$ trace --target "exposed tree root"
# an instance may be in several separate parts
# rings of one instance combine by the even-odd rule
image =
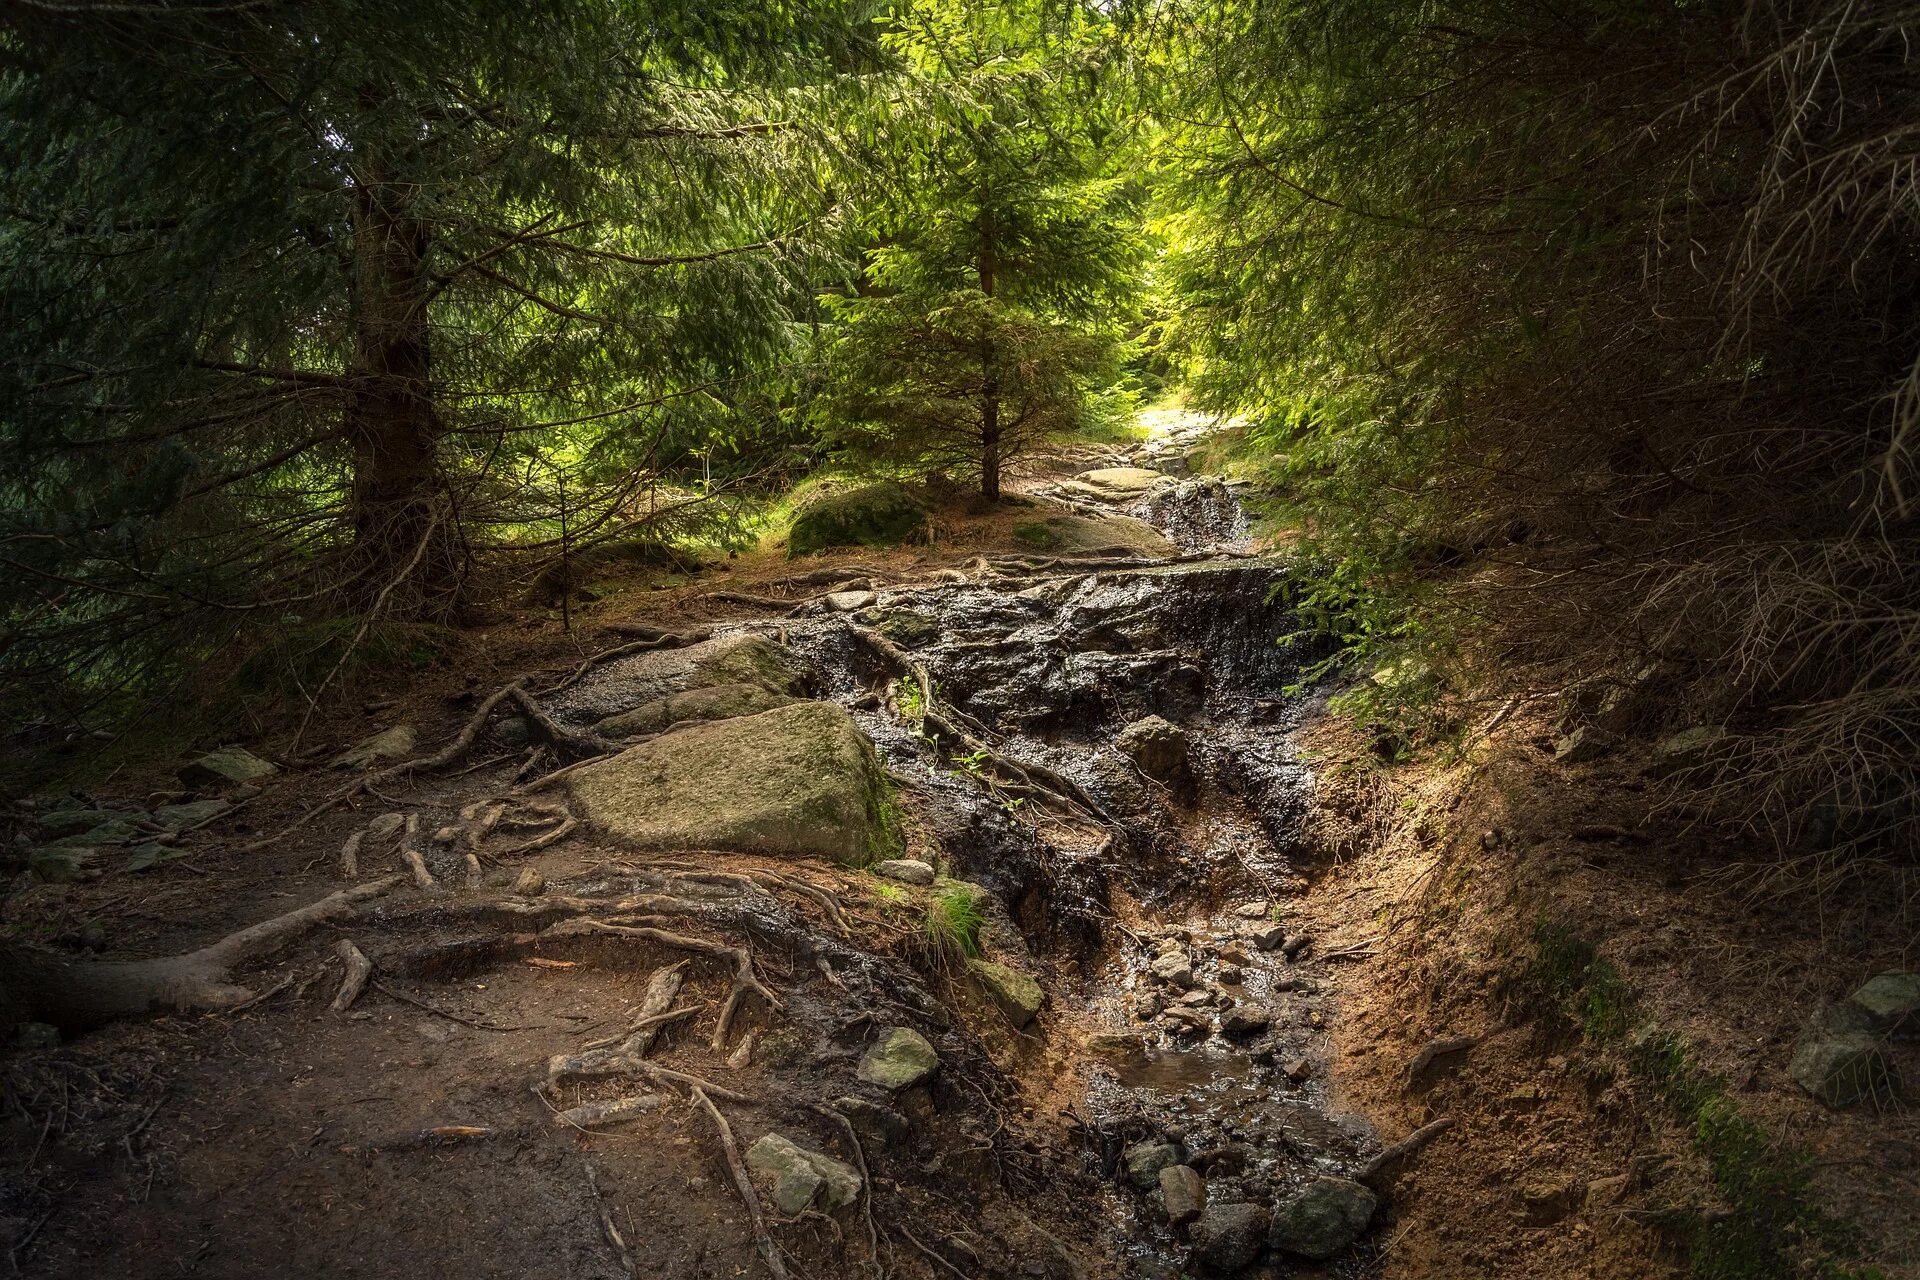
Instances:
[[[1377,1185],[1389,1179],[1426,1145],[1453,1126],[1453,1117],[1443,1116],[1417,1129],[1403,1139],[1377,1154],[1362,1167],[1356,1176],[1357,1181],[1370,1185]]]
[[[787,1272],[778,1250],[768,1231],[759,1198],[741,1158],[731,1127],[703,1089],[696,1086],[692,1093],[694,1102],[704,1110],[716,1128],[727,1164],[735,1186],[747,1208],[750,1224],[763,1259],[776,1280],[787,1280]]]
[[[400,878],[386,877],[336,892],[306,906],[232,933],[204,948],[178,956],[136,961],[74,960],[35,948],[14,946],[0,947],[0,1007],[19,1018],[50,1022],[69,1030],[86,1029],[115,1019],[137,1017],[156,1012],[204,1012],[230,1010],[252,1001],[255,993],[230,981],[234,968],[263,957],[319,924],[350,913],[358,904],[390,890]]]
[[[371,975],[373,966],[361,950],[349,939],[340,939],[335,949],[345,968],[344,976],[331,1006],[333,1012],[342,1013],[350,1009],[365,987]]]
[[[584,1129],[590,1126],[625,1122],[657,1110],[668,1101],[665,1095],[654,1093],[626,1096],[604,1101],[582,1104],[554,1114],[553,1121],[556,1125]]]

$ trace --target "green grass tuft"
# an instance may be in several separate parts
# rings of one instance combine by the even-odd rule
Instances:
[[[980,933],[984,923],[984,916],[974,892],[967,887],[953,887],[935,894],[927,905],[922,928],[923,940],[931,958],[940,968],[954,967],[981,954]]]

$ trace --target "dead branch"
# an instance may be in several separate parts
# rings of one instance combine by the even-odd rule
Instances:
[[[656,1093],[623,1096],[612,1100],[582,1104],[554,1114],[553,1122],[557,1125],[583,1129],[592,1125],[618,1123],[637,1118],[661,1107],[667,1100],[665,1096]]]

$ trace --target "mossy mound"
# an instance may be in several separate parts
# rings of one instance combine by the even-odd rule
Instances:
[[[798,699],[756,683],[732,682],[690,689],[602,719],[594,727],[603,736],[622,738],[661,732],[675,724],[691,722],[710,722],[750,715],[792,704]]]
[[[880,482],[812,502],[796,515],[789,534],[788,555],[799,556],[831,548],[851,546],[891,546],[925,537],[928,511],[918,498],[895,482]]]

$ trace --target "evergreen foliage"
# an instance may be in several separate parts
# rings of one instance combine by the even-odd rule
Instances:
[[[999,498],[1002,469],[1042,439],[1088,424],[1121,376],[1119,333],[1133,306],[1142,266],[1141,184],[1118,172],[1125,149],[1108,24],[1095,8],[1012,2],[963,6],[919,4],[896,10],[880,42],[901,68],[901,85],[875,133],[862,139],[866,160],[885,181],[880,198],[861,211],[859,226],[871,242],[861,289],[835,301],[834,391],[825,408],[847,439],[930,472],[977,476],[985,498]]]

